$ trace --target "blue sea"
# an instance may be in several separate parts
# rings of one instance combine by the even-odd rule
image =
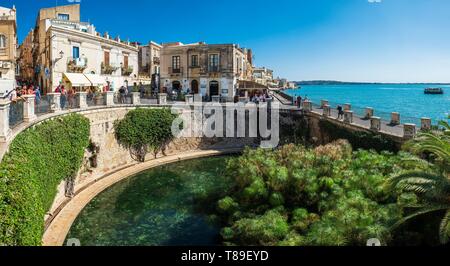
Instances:
[[[424,117],[431,118],[434,123],[448,118],[450,111],[450,85],[421,85],[399,84],[392,85],[388,84],[379,84],[375,85],[304,85],[299,89],[287,90],[286,93],[293,96],[306,96],[315,103],[319,104],[322,99],[328,100],[334,109],[337,104],[352,103],[352,108],[357,115],[363,115],[365,107],[372,107],[375,111],[375,115],[387,120],[390,120],[390,113],[398,111],[401,115],[403,123],[413,123],[420,124],[420,118]],[[439,87],[444,89],[445,95],[424,95],[424,89],[430,87]]]

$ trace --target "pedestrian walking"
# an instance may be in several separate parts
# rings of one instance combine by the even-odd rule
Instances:
[[[343,108],[342,106],[338,106],[337,108],[338,114],[338,120],[340,119],[344,119],[344,113]]]
[[[123,86],[121,86],[121,88],[119,90],[119,101],[121,104],[125,104],[126,90],[127,89]]]

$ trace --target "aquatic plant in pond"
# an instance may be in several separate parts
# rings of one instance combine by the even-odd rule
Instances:
[[[246,150],[243,156],[230,160],[227,169],[227,174],[234,179],[235,184],[226,197],[219,201],[218,207],[228,225],[221,230],[226,245],[269,245],[296,246],[323,245],[327,246],[344,245],[356,246],[366,244],[367,240],[377,238],[384,244],[389,244],[398,238],[390,230],[391,226],[404,216],[403,207],[417,201],[416,195],[397,193],[389,189],[387,182],[389,178],[405,170],[427,170],[429,165],[411,163],[412,156],[404,153],[397,155],[385,152],[380,154],[372,151],[353,151],[348,142],[341,141],[314,149],[308,149],[302,146],[288,145],[275,150]]]
[[[130,246],[141,245],[149,246],[158,245],[213,245],[220,244],[220,228],[213,214],[215,210],[217,200],[222,197],[229,186],[228,180],[224,178],[223,172],[226,158],[221,157],[217,158],[201,159],[172,164],[152,169],[113,186],[94,199],[83,211],[75,222],[67,238],[79,238],[82,245]]]

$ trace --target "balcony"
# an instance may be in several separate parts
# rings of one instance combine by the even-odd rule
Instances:
[[[107,65],[103,63],[101,65],[101,73],[105,75],[110,75],[115,72],[115,71],[120,68],[113,66],[109,65],[109,64]]]
[[[125,76],[130,76],[133,72],[133,67],[129,66],[127,67],[122,67],[122,75]]]
[[[173,75],[180,76],[183,74],[183,67],[179,68],[175,68],[169,67],[168,69],[169,75]]]
[[[209,73],[219,73],[220,71],[220,67],[218,66],[212,66],[210,65],[208,69],[209,71]]]
[[[75,58],[69,57],[68,60],[67,64],[67,68],[68,72],[75,73],[82,73],[87,67],[87,58]]]

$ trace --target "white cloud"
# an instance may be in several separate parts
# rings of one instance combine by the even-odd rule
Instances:
[[[367,0],[369,4],[370,3],[372,4],[375,3],[382,3],[382,0]]]

